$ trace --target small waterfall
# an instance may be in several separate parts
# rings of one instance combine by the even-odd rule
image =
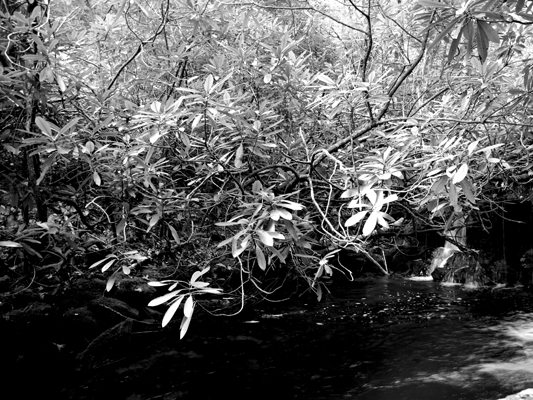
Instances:
[[[426,276],[415,277],[409,278],[413,280],[433,280],[432,273],[438,268],[444,268],[449,258],[453,256],[456,253],[461,251],[456,245],[446,239],[444,245],[445,246],[437,248],[434,252],[432,261],[427,271]],[[448,238],[461,245],[466,245],[466,234],[465,217],[464,215],[460,215],[454,224],[454,228],[444,232],[445,238]],[[448,274],[442,282],[446,284],[454,284],[454,273]]]
[[[428,270],[428,275],[431,275],[436,268],[444,268],[448,259],[456,252],[460,250],[450,242],[446,241],[444,247],[440,247],[435,250],[432,262]]]
[[[409,280],[422,281],[433,281],[432,273],[438,268],[444,268],[448,259],[455,253],[460,250],[454,245],[446,241],[444,247],[439,247],[434,251],[432,260],[430,265],[427,270],[426,275],[422,276],[418,276],[410,277]],[[451,278],[446,280],[453,280],[453,273]]]

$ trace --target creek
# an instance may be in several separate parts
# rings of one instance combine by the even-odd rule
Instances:
[[[445,286],[429,281],[411,281],[393,277],[359,279],[339,287],[321,303],[304,303],[261,306],[235,317],[195,316],[186,337],[179,341],[179,321],[162,335],[145,333],[140,345],[132,345],[127,357],[72,378],[71,385],[62,389],[62,397],[76,399],[209,399],[232,398],[403,400],[497,399],[533,386],[533,297],[521,289],[467,289],[460,286]]]

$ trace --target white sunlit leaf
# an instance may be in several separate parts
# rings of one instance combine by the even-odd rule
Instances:
[[[192,315],[193,310],[194,306],[194,301],[192,296],[190,295],[189,295],[185,303],[183,312],[186,317],[190,318]]]
[[[404,177],[402,172],[398,170],[392,170],[391,168],[391,174],[396,177],[400,179],[403,179]]]
[[[150,286],[157,287],[161,287],[166,286],[169,284],[167,283],[160,282],[154,281],[152,282],[151,282],[146,283]]]
[[[398,196],[396,194],[392,194],[383,200],[382,204],[386,204],[391,202],[396,201],[398,200]]]
[[[376,203],[377,195],[376,191],[374,190],[368,190],[365,194],[366,196],[372,204],[374,204]]]
[[[353,200],[348,204],[347,208],[369,208],[371,207],[367,204],[361,203],[357,200]]]
[[[108,280],[106,284],[106,291],[109,292],[113,287],[116,280],[117,276],[116,274],[113,274]]]
[[[380,210],[382,207],[384,203],[383,202],[384,198],[384,194],[383,190],[379,190],[378,192],[377,190],[377,195],[375,201],[373,205],[375,210]]]
[[[175,302],[173,302],[167,310],[163,318],[162,323],[162,327],[165,327],[170,321],[178,309],[184,297],[182,294]]]
[[[18,248],[23,246],[19,243],[11,241],[0,241],[0,246],[5,247],[7,247]],[[90,268],[94,266],[93,264]]]
[[[195,288],[204,288],[208,286],[209,286],[209,282],[198,281],[191,284],[191,286]]]
[[[478,140],[471,142],[468,146],[468,154],[469,156],[473,153],[480,141],[479,138]]]
[[[366,209],[365,211],[361,211],[352,216],[346,221],[344,225],[345,227],[349,227],[354,225],[358,223],[367,215],[368,211]]]
[[[268,232],[261,230],[256,230],[257,234],[262,243],[266,245],[267,246],[273,246],[274,243],[273,238]]]
[[[90,269],[96,267],[101,264],[112,258],[116,259],[117,257],[115,255],[111,255],[107,257],[92,264],[89,268]]]
[[[223,289],[217,288],[204,288],[199,292],[203,293],[214,294],[221,294],[222,290]]]
[[[164,295],[154,299],[149,302],[148,305],[150,307],[154,307],[162,304],[165,303],[170,300],[179,295],[179,291],[173,291],[175,292],[168,293]]]
[[[284,209],[280,209],[278,210],[279,212],[281,217],[286,220],[292,220],[292,214],[286,210]]]
[[[357,196],[359,193],[359,189],[357,188],[351,188],[353,189],[348,189],[343,192],[340,197],[343,198],[349,198]]]
[[[461,182],[466,176],[468,172],[468,165],[465,163],[464,162],[454,175],[452,179],[452,184],[456,184]]]
[[[180,328],[180,340],[184,337],[190,325],[191,317],[188,317],[184,316],[181,323]]]
[[[200,271],[196,271],[192,274],[190,282],[191,284],[195,282],[196,282],[197,279],[206,273],[210,270],[210,267],[208,266]]]
[[[278,221],[281,215],[280,211],[277,209],[275,209],[270,212],[270,218],[275,221]]]
[[[285,208],[287,208],[296,211],[301,210],[305,207],[297,203],[287,200],[283,200],[279,202],[276,204],[278,205]]]
[[[111,267],[116,260],[117,259],[113,259],[109,261],[102,267],[102,272],[104,272]]]
[[[367,220],[364,225],[363,230],[362,232],[363,236],[369,236],[374,230],[376,226],[377,222],[377,213],[375,212],[371,212]]]

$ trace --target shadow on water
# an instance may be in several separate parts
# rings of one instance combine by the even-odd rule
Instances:
[[[141,399],[213,399],[217,398],[338,399],[386,400],[419,399],[495,399],[533,386],[533,304],[531,296],[518,290],[466,290],[460,287],[444,287],[432,282],[415,282],[389,278],[357,280],[320,304],[262,309],[239,319],[215,318],[198,318],[184,340],[179,341],[177,331],[150,345],[149,336],[144,348],[132,348],[132,356],[128,360],[85,375],[64,393],[67,398],[86,399],[107,398],[136,400]]]

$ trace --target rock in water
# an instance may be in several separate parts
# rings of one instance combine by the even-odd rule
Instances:
[[[533,400],[533,389],[526,389],[516,394],[510,395],[504,398],[498,400]]]

